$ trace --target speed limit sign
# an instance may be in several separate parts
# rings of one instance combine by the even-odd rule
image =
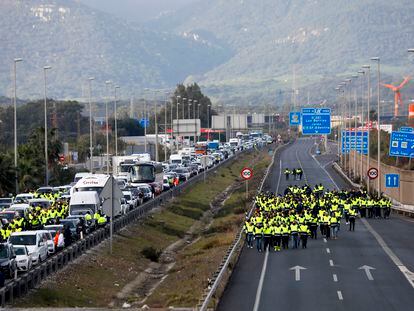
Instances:
[[[252,178],[253,174],[253,172],[251,168],[250,168],[247,167],[243,168],[241,172],[241,176],[244,180],[248,180]]]
[[[367,176],[371,179],[376,179],[378,176],[378,172],[377,168],[372,167],[372,168],[369,169],[367,173]]]

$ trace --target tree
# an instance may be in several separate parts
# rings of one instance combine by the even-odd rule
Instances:
[[[0,195],[3,196],[13,192],[14,188],[15,172],[14,165],[12,159],[12,157],[8,154],[2,153],[4,154],[0,154]]]

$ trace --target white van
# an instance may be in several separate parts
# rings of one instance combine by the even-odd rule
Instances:
[[[55,253],[55,246],[54,242],[53,237],[50,231],[46,230],[38,230],[38,232],[41,232],[46,240],[48,251],[48,255],[51,255]]]
[[[20,232],[16,232],[12,233],[8,240],[10,244],[17,245],[25,245],[29,252],[30,257],[31,255],[33,265],[36,265],[45,260],[46,260],[48,253],[47,237],[45,235],[42,231],[24,231]]]
[[[170,164],[175,164],[182,165],[183,161],[182,155],[177,154],[174,154],[170,155]]]
[[[89,211],[91,215],[100,209],[101,204],[98,193],[95,191],[82,191],[78,192],[74,192],[71,198],[69,206],[69,216],[80,215],[85,215]]]

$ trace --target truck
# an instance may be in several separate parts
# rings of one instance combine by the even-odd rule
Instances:
[[[231,138],[229,141],[230,148],[231,147],[237,149],[241,146],[241,140],[238,138]]]
[[[219,148],[219,144],[218,140],[213,140],[215,141],[211,141],[207,143],[207,148],[212,151],[218,150]]]
[[[100,203],[100,208],[104,213],[105,215],[110,216],[112,209],[114,217],[121,215],[121,199],[123,195],[115,179],[111,176],[103,174],[94,174],[94,175],[85,177],[78,181],[72,189],[71,198],[78,192],[96,192],[98,195]],[[111,196],[112,198],[112,205],[111,202]]]
[[[197,142],[195,146],[195,154],[198,155],[206,155],[207,153],[207,142]]]
[[[93,215],[99,210],[101,206],[101,202],[98,193],[95,191],[79,191],[75,192],[71,198],[69,206],[69,216],[80,215],[85,215],[89,211],[90,214]]]

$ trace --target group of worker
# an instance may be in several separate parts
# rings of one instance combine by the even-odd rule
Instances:
[[[285,176],[286,180],[289,180],[289,176],[292,175],[293,175],[293,180],[302,180],[303,172],[304,171],[300,168],[295,168],[291,170],[288,168],[287,167],[284,171]]]
[[[384,197],[376,198],[372,197],[363,191],[326,191],[322,185],[316,185],[313,189],[307,185],[302,187],[296,186],[288,186],[283,196],[270,193],[261,193],[256,196],[255,203],[255,209],[251,216],[247,218],[244,225],[247,247],[253,248],[255,239],[257,251],[262,252],[268,250],[281,251],[281,249],[296,248],[307,248],[308,237],[317,240],[319,229],[322,236],[327,239],[337,239],[341,226],[340,222],[343,217],[349,227],[349,231],[355,231],[355,219],[360,216],[365,218],[365,210],[379,210],[381,215],[389,216],[390,201]]]

